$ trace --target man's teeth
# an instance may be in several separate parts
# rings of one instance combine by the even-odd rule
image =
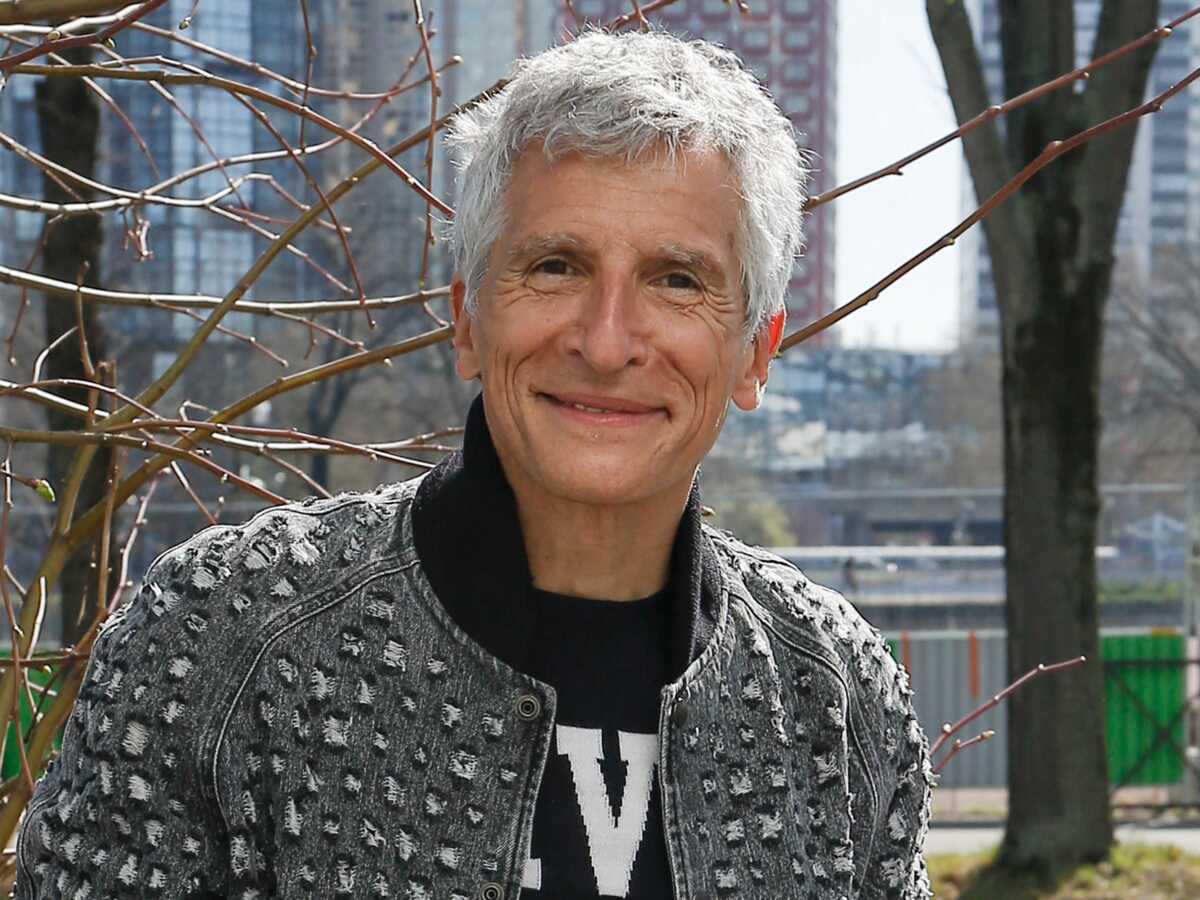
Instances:
[[[605,413],[612,412],[612,410],[589,406],[578,403],[571,403],[570,405],[575,408],[582,411],[594,413]]]

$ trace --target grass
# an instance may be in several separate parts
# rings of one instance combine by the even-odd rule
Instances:
[[[1186,855],[1176,847],[1135,844],[1116,845],[1105,862],[1038,876],[1033,873],[1014,874],[991,867],[993,854],[931,856],[927,859],[936,900],[1133,900],[1180,900],[1200,897],[1200,857]]]

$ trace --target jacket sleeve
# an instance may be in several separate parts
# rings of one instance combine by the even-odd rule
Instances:
[[[203,672],[217,667],[198,665],[214,652],[203,594],[195,585],[205,577],[197,561],[203,537],[164,554],[150,569],[137,596],[108,622],[96,639],[77,700],[64,732],[62,750],[35,788],[17,843],[16,900],[71,897],[185,898],[225,895],[226,851],[222,825],[203,798],[196,759],[202,724]]]
[[[882,699],[885,723],[880,748],[882,787],[880,800],[882,816],[876,820],[876,832],[860,895],[861,900],[924,900],[932,896],[923,851],[930,815],[931,797],[934,778],[930,762],[928,741],[914,712],[907,674],[885,651],[884,695]]]

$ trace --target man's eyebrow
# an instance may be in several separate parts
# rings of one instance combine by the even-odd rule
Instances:
[[[507,255],[510,260],[517,259],[526,259],[545,254],[568,251],[582,251],[586,246],[585,242],[573,235],[566,233],[551,233],[549,234],[535,234],[517,243],[509,249]]]
[[[518,242],[507,251],[509,261],[531,259],[545,254],[562,253],[587,253],[591,245],[576,235],[565,232],[543,234],[534,234]],[[653,255],[658,260],[692,268],[704,274],[710,280],[723,286],[728,276],[715,256],[700,249],[673,243],[663,243],[654,248]]]

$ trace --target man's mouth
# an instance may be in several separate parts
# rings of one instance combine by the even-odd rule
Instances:
[[[662,407],[650,405],[629,399],[570,393],[552,393],[540,392],[540,396],[560,407],[571,411],[599,417],[610,417],[616,419],[634,419],[665,411]]]

